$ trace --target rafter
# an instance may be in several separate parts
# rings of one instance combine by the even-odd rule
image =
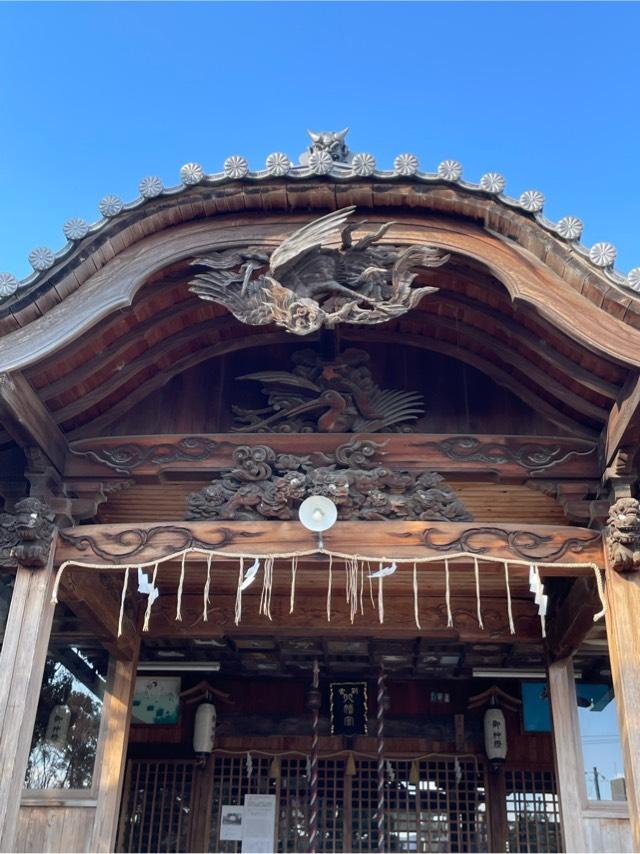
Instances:
[[[0,418],[6,430],[17,443],[25,448],[35,447],[41,450],[59,472],[62,472],[67,451],[66,440],[56,422],[29,383],[20,372],[0,374]]]

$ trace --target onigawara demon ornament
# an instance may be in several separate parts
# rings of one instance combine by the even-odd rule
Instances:
[[[383,223],[376,231],[354,239],[354,233],[366,223],[350,221],[356,207],[351,206],[329,214],[300,228],[283,241],[269,256],[259,248],[231,249],[194,260],[193,265],[202,268],[190,284],[190,290],[203,299],[221,303],[241,322],[252,325],[276,324],[297,335],[308,335],[323,327],[332,328],[340,323],[379,324],[403,315],[418,304],[423,297],[438,290],[434,287],[411,287],[420,268],[434,268],[446,263],[450,256],[433,247],[413,245],[402,249],[391,246],[374,246],[394,223]]]
[[[308,163],[309,155],[327,152],[334,162],[341,163],[346,163],[351,159],[350,152],[346,143],[346,138],[349,129],[346,128],[341,131],[321,131],[317,132],[306,130],[311,142],[306,154],[300,158],[302,164]]]
[[[640,569],[640,503],[637,499],[629,497],[619,498],[610,508],[606,532],[606,546],[611,567],[620,573]]]

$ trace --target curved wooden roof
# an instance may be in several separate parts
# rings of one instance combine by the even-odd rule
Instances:
[[[114,418],[176,374],[211,357],[236,349],[292,339],[276,327],[244,327],[220,306],[202,301],[189,292],[190,258],[213,250],[247,244],[273,247],[302,224],[327,211],[354,204],[372,223],[395,220],[384,241],[396,244],[424,243],[450,250],[453,260],[443,268],[425,272],[420,280],[441,288],[403,318],[375,327],[342,326],[341,336],[348,341],[382,340],[442,352],[475,366],[555,423],[581,436],[599,433],[628,374],[640,366],[640,301],[525,211],[504,203],[492,194],[440,182],[422,183],[413,178],[339,180],[329,177],[235,181],[225,186],[196,185],[176,194],[156,197],[107,221],[103,227],[76,242],[71,251],[0,307],[0,372],[22,370],[60,426],[73,437],[96,434]]]

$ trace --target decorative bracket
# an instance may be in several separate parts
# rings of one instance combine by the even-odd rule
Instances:
[[[605,537],[606,549],[610,567],[618,572],[637,571],[640,567],[640,503],[637,499],[630,497],[621,497],[610,507]]]
[[[55,529],[55,513],[48,505],[37,498],[29,497],[16,502],[14,514],[6,513],[0,514],[0,564],[8,566],[22,565],[34,570],[46,565]]]

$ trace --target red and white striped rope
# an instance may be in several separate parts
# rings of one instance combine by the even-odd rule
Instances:
[[[377,679],[377,806],[376,815],[378,852],[384,852],[385,848],[384,820],[385,816],[385,771],[384,750],[385,746],[384,737],[385,691],[385,675],[383,666],[381,664]]]

